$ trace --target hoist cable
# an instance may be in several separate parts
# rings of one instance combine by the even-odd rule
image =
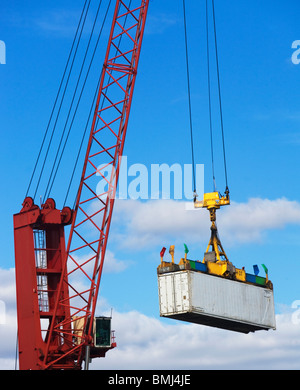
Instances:
[[[88,12],[90,5],[90,0],[87,9],[85,13],[84,20],[81,29],[80,33],[76,47],[72,62],[69,72],[66,84],[64,90],[59,109],[57,114],[55,123],[52,132],[51,136],[46,153],[41,171],[34,196],[34,198],[35,198],[40,182],[44,169],[45,165],[48,155],[53,138],[55,132],[58,119],[62,106],[67,88],[70,78],[74,63],[77,53],[83,30],[86,20]]]
[[[77,37],[81,23],[83,17],[87,2],[87,0],[86,0],[83,9],[81,13],[80,19],[77,27],[75,36],[71,47],[65,68],[63,74],[59,87],[55,100],[50,116],[46,129],[42,142],[33,170],[26,193],[26,197],[28,196],[31,185],[38,165],[45,142],[54,113],[58,99],[65,77],[67,69],[68,68],[71,57],[73,50]]]
[[[193,134],[192,115],[191,95],[190,86],[190,81],[189,62],[188,43],[187,30],[186,11],[185,0],[183,0],[183,9],[184,23],[185,41],[186,63],[188,91],[189,111],[190,129],[191,143],[192,161],[193,183],[194,189],[194,193],[196,193],[196,188],[195,169],[194,148]]]
[[[99,32],[98,37],[85,77],[79,96],[71,122],[59,159],[56,168],[54,172],[55,166],[66,130],[67,124],[69,120],[71,112],[75,99],[75,98],[84,67],[86,62],[87,56],[97,20],[102,2],[102,0],[100,0],[89,39],[78,77],[76,85],[67,117],[58,148],[49,178],[44,197],[44,201],[48,197],[49,197],[54,183],[56,178],[57,174],[64,152],[78,109],[82,96],[89,74],[94,58],[98,45],[103,28],[104,23],[103,21],[102,27]]]
[[[76,167],[78,163],[85,136],[87,131],[88,125],[92,111],[94,108],[99,90],[103,69],[102,69],[94,96],[90,111],[83,136],[80,145],[77,155],[75,163],[71,177],[68,188],[64,203],[65,206],[66,204],[67,199],[70,189],[75,173]],[[104,96],[106,96],[107,92],[108,86],[112,77],[113,76],[109,76],[107,84],[101,104],[99,104],[100,108],[100,112],[101,111],[104,105],[105,100]],[[116,49],[114,62],[116,61],[116,57],[122,40],[122,35],[120,35],[118,43]],[[111,4],[111,0],[110,0],[105,15],[103,24],[104,24]],[[123,24],[123,28],[125,28],[126,22],[128,17],[128,13],[126,16],[125,14],[125,19]],[[75,205],[77,196],[77,194],[76,194],[74,202],[73,209],[75,209]],[[99,120],[99,116],[98,115],[97,120],[95,125],[97,128]],[[130,0],[128,7],[130,8],[132,1],[133,0]]]
[[[93,100],[88,117],[81,141],[78,152],[76,158],[73,168],[68,187],[63,205],[65,206],[66,204],[69,193],[73,180],[77,166],[81,152],[84,141],[87,131],[90,120],[90,118],[92,114],[95,102],[95,100],[97,97],[98,90],[99,88],[100,80],[99,80]],[[75,208],[74,206],[73,209]]]
[[[65,196],[64,205],[65,207],[69,193],[73,180],[77,166],[81,152],[84,141],[87,131],[91,116],[96,102],[100,84],[101,77],[102,73],[101,72],[94,95],[86,123],[85,130],[84,130],[80,145],[77,154],[70,179],[67,191]],[[109,2],[104,18],[101,29],[101,33],[102,32],[111,4],[111,0],[109,0]],[[99,41],[100,36],[99,35],[98,40]],[[98,46],[98,42],[97,43]]]
[[[18,354],[18,329],[17,332],[16,339],[15,354],[15,370],[17,370]]]
[[[216,191],[215,169],[214,166],[214,157],[213,136],[212,117],[212,113],[211,92],[211,86],[210,65],[210,61],[209,40],[209,33],[208,12],[208,0],[206,0],[206,34],[207,56],[207,62],[208,84],[208,94],[209,116],[210,130],[211,152],[212,165],[212,169],[213,187],[215,193]]]
[[[218,89],[219,98],[220,116],[221,126],[222,136],[223,150],[224,168],[225,172],[226,190],[228,190],[228,186],[227,165],[226,161],[225,140],[224,134],[223,115],[222,102],[221,95],[220,74],[219,67],[218,52],[217,37],[216,24],[215,11],[214,0],[212,0],[213,26],[214,24],[214,37],[215,45],[216,63],[217,71]]]

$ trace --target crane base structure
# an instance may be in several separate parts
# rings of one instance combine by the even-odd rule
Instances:
[[[70,308],[67,304],[69,295],[67,288],[61,290],[61,298],[66,300],[66,306],[62,306],[59,313],[54,318],[54,309],[57,298],[58,287],[62,274],[66,253],[64,228],[72,222],[74,212],[68,207],[58,210],[53,199],[49,198],[41,207],[35,205],[32,198],[28,197],[24,200],[20,213],[14,215],[15,261],[17,293],[18,330],[19,354],[23,356],[19,360],[20,370],[41,369],[46,349],[48,329],[53,321],[62,321],[70,316]],[[69,344],[65,339],[64,344],[58,335],[51,343],[52,348],[51,353],[53,359],[59,358],[73,342],[73,338],[83,331],[83,321],[78,318],[73,327],[65,322],[64,328],[69,334]],[[93,346],[90,350],[90,357],[105,357],[105,353],[116,346],[112,336],[110,343],[99,347]],[[74,369],[74,355],[71,349],[68,354],[57,365],[53,365],[52,369]],[[66,281],[68,275],[63,275]]]

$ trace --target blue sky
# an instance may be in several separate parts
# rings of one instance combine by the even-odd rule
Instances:
[[[291,314],[291,303],[300,299],[299,282],[300,187],[298,179],[300,137],[300,119],[299,96],[300,66],[292,63],[292,42],[300,38],[298,17],[300,6],[296,1],[226,1],[215,0],[229,186],[233,205],[220,213],[219,229],[227,254],[236,266],[246,266],[250,273],[253,264],[266,263],[275,289],[276,312],[284,326],[271,336],[287,355],[292,341],[286,334],[299,335],[299,325],[290,332],[293,325],[282,316]],[[14,264],[12,215],[20,210],[75,32],[83,2],[63,1],[39,2],[12,1],[2,0],[0,16],[0,39],[6,44],[6,65],[0,65],[0,113],[2,184],[0,199],[2,205],[0,235],[2,275],[6,275]],[[181,332],[190,331],[199,332],[200,339],[216,331],[166,321],[159,318],[156,273],[161,247],[175,244],[179,258],[183,253],[183,242],[189,245],[191,257],[201,258],[209,238],[208,215],[206,211],[184,214],[182,202],[166,201],[117,201],[109,242],[106,271],[103,276],[98,310],[114,310],[116,314],[116,328],[136,321],[136,327],[145,325],[146,330],[154,320],[164,335],[169,326]],[[151,164],[191,164],[182,5],[181,1],[153,0],[150,5],[124,154],[128,157],[128,164],[143,164],[149,168]],[[205,191],[211,191],[210,151],[207,102],[204,1],[187,0],[187,12],[196,162],[205,166]],[[81,113],[84,122],[102,65],[109,24],[105,25],[101,47],[92,70]],[[220,139],[216,134],[216,173],[218,190],[225,190]],[[57,185],[53,191],[52,197],[61,199],[71,163],[68,157]],[[9,320],[14,321],[15,313],[13,298],[9,300],[7,291],[14,291],[10,285],[1,290],[0,299],[6,301]],[[126,367],[125,357],[130,343],[120,335],[125,347],[120,346],[116,359]],[[14,341],[0,355],[8,367],[14,353]],[[75,135],[70,141],[70,153],[76,149],[82,125],[77,124]],[[257,356],[253,350],[249,359],[245,361],[245,367],[254,367]],[[90,26],[98,2],[92,1],[92,11],[87,22]],[[142,350],[142,340],[135,350],[146,354],[148,345]],[[295,352],[295,366],[300,359],[298,342]],[[0,325],[0,338],[4,337],[5,326]],[[218,353],[223,354],[225,347],[219,346]],[[150,364],[145,357],[144,368]],[[264,336],[258,335],[258,345]],[[243,351],[238,351],[237,356],[243,356]],[[84,43],[89,38],[84,34]]]

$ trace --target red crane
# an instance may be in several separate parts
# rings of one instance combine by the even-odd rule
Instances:
[[[56,209],[55,201],[49,197],[41,207],[36,205],[31,197],[26,197],[20,212],[14,215],[15,258],[18,324],[19,366],[20,370],[73,369],[81,369],[83,362],[95,357],[104,357],[107,351],[116,346],[113,338],[104,344],[100,334],[95,333],[95,312],[111,221],[121,161],[127,129],[149,2],[149,0],[116,0],[112,24],[104,63],[101,75],[99,91],[74,210],[65,206],[62,210]],[[100,177],[107,181],[106,190],[100,194],[95,191]],[[66,245],[64,229],[69,224],[70,233]],[[107,167],[111,167],[110,177],[106,177],[104,171]]]

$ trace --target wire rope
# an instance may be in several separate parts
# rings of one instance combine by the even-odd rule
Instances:
[[[50,148],[56,128],[57,123],[60,113],[64,99],[67,88],[69,82],[73,67],[74,63],[78,50],[79,45],[84,27],[90,5],[90,1],[89,0],[88,6],[86,10],[83,23],[81,29],[80,33],[76,47],[72,62],[69,72],[66,84],[64,90],[59,109],[57,114],[55,123],[53,128],[48,146],[44,160],[41,171],[39,177],[34,197],[35,198],[41,179],[45,166]]]
[[[78,163],[84,140],[87,131],[88,125],[91,115],[93,109],[96,101],[100,85],[101,75],[102,77],[102,72],[101,72],[93,100],[90,110],[84,133],[80,144],[75,163],[69,184],[67,192],[64,203],[65,206],[70,189],[72,182],[74,178],[76,167]],[[118,49],[122,40],[122,36],[121,34],[118,44],[116,48],[116,52],[115,56],[117,55],[118,51]],[[111,0],[109,2],[109,3],[105,16],[104,21],[104,23],[111,4]],[[100,105],[100,109],[101,111],[104,105],[104,96]],[[125,19],[124,22],[123,27],[124,29],[127,19],[128,15],[125,15]],[[76,194],[74,202],[73,209],[75,209],[75,205],[77,196]],[[97,117],[97,121],[95,126],[97,127],[99,121],[99,117]],[[133,0],[130,0],[129,4],[129,8],[130,8],[132,1]],[[111,81],[111,76],[109,76],[109,80],[107,84],[108,86],[110,79]],[[106,92],[108,87],[107,86],[104,95],[106,95]]]
[[[190,129],[191,144],[192,160],[193,183],[194,191],[194,196],[196,196],[196,187],[195,168],[194,147],[193,133],[192,112],[191,96],[190,81],[189,61],[188,44],[187,28],[186,11],[186,7],[185,0],[183,0],[183,11],[184,21],[185,43],[186,65],[187,78],[188,96],[189,115]]]
[[[212,116],[212,112],[211,91],[211,85],[210,64],[210,60],[209,39],[209,31],[208,10],[208,0],[206,0],[206,35],[207,57],[207,63],[208,85],[208,95],[209,117],[210,133],[211,151],[212,174],[213,184],[213,188],[215,193],[216,191],[216,181],[215,177],[214,158],[213,136]]]
[[[26,193],[26,197],[28,196],[32,183],[41,155],[50,126],[58,100],[62,87],[69,64],[74,47],[77,37],[82,20],[86,6],[87,2],[87,0],[86,0],[83,7],[74,38],[69,54],[65,68],[63,74],[59,87],[55,100],[46,129],[41,145],[35,164],[27,189]]]
[[[59,154],[59,152],[70,116],[73,105],[79,84],[85,64],[91,41],[94,31],[96,23],[98,19],[100,8],[103,0],[100,0],[89,39],[81,67],[72,100],[69,110],[67,118],[56,155],[55,159],[45,192],[44,199],[50,196],[51,191],[56,178],[59,167],[64,153],[67,142],[69,138],[70,134],[77,112],[86,84],[89,74],[95,55],[101,35],[103,28],[105,20],[103,22],[98,37],[85,77],[80,93],[71,122],[60,156],[55,171],[54,170],[55,165]]]
[[[96,101],[99,88],[100,85],[101,75],[100,75],[94,95],[86,123],[85,129],[83,133],[82,137],[77,154],[75,161],[70,179],[66,193],[64,203],[64,207],[66,204],[67,200],[74,177],[77,166],[82,149],[84,141],[87,131],[90,120],[95,104]],[[104,18],[101,29],[101,33],[102,32],[111,4],[111,0],[109,0],[109,2]]]
[[[214,0],[212,0],[212,6],[213,22],[214,30],[215,52],[216,58],[217,76],[218,86],[219,104],[220,112],[221,130],[222,134],[223,152],[224,167],[225,173],[226,190],[224,190],[229,192],[228,188],[228,184],[227,165],[226,160],[225,139],[224,133],[223,114],[222,102],[221,91],[220,74],[219,65],[219,61],[217,37],[216,25],[215,10]]]
[[[18,356],[18,329],[17,332],[16,338],[15,353],[15,370],[17,370]]]

